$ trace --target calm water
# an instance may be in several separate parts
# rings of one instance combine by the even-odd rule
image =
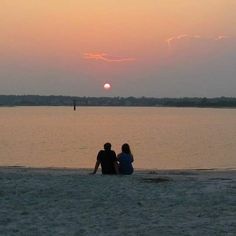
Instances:
[[[125,142],[130,143],[135,159],[135,168],[153,169],[200,168],[236,168],[236,109],[209,109],[187,108],[127,108],[83,107],[74,112],[71,107],[15,107],[13,108],[0,108],[0,166],[15,165],[38,167],[60,167],[85,168],[94,166],[97,152],[102,147],[104,142],[112,142],[114,151],[119,152],[121,144]]]

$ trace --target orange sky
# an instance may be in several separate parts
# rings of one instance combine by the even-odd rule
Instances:
[[[48,49],[61,46],[63,51],[74,49],[84,52],[93,50],[120,51],[134,52],[139,49],[145,49],[148,45],[158,47],[154,42],[163,42],[166,38],[184,33],[191,34],[200,34],[206,36],[214,36],[220,34],[235,34],[235,29],[231,28],[235,21],[236,2],[232,0],[202,0],[198,1],[192,0],[149,0],[145,1],[133,0],[122,0],[118,1],[104,0],[88,0],[84,1],[76,0],[49,0],[45,1],[35,0],[20,0],[16,1],[2,0],[0,4],[1,27],[5,32],[1,31],[1,37],[5,44],[10,44],[9,40],[17,44],[30,47],[36,47]]]
[[[88,70],[101,71],[105,70],[110,75],[117,76],[130,71],[120,65],[116,68],[103,68],[104,65],[99,66],[99,58],[90,60],[83,55],[90,54],[106,54],[102,62],[121,62],[131,65],[133,71],[141,66],[145,69],[154,59],[161,63],[168,54],[168,39],[176,38],[180,35],[187,35],[189,39],[199,36],[208,40],[223,36],[234,38],[236,34],[235,23],[236,2],[232,0],[141,0],[51,0],[44,1],[38,0],[19,0],[15,1],[1,0],[0,7],[0,53],[13,64],[23,60],[38,63],[43,66],[45,64],[60,68],[64,66],[66,70],[70,67],[75,71],[77,67],[89,76]],[[88,65],[89,61],[98,65]],[[100,76],[106,76],[105,71]]]

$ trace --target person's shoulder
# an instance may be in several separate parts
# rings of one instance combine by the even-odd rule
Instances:
[[[99,156],[103,154],[104,152],[104,150],[100,150],[98,153]]]
[[[110,157],[112,157],[112,159],[117,160],[117,157],[115,151],[111,150],[110,153]]]

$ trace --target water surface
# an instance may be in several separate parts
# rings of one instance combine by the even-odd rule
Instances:
[[[81,107],[74,112],[71,107],[15,107],[11,108],[0,108],[0,166],[15,165],[37,167],[55,167],[90,168],[94,166],[98,150],[102,148],[103,144],[108,141],[113,144],[113,148],[118,154],[121,144],[128,142],[131,146],[135,159],[135,168],[152,169],[207,168],[236,168],[236,110],[232,109],[168,108],[150,108],[144,107],[140,108],[120,107]]]

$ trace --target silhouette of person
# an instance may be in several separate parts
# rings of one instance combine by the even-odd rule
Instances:
[[[134,169],[133,168],[132,164],[134,160],[133,156],[131,152],[129,144],[125,143],[126,144],[123,144],[121,148],[122,152],[120,154],[119,153],[117,157],[119,164],[119,173],[121,174],[128,175],[132,174]]]
[[[109,143],[105,143],[104,146],[104,150],[101,150],[98,152],[97,159],[94,169],[95,170],[91,173],[95,175],[97,171],[100,164],[101,164],[102,174],[108,174],[112,175],[115,174],[119,174],[119,170],[117,161],[116,154],[112,149],[111,151],[111,144]]]

